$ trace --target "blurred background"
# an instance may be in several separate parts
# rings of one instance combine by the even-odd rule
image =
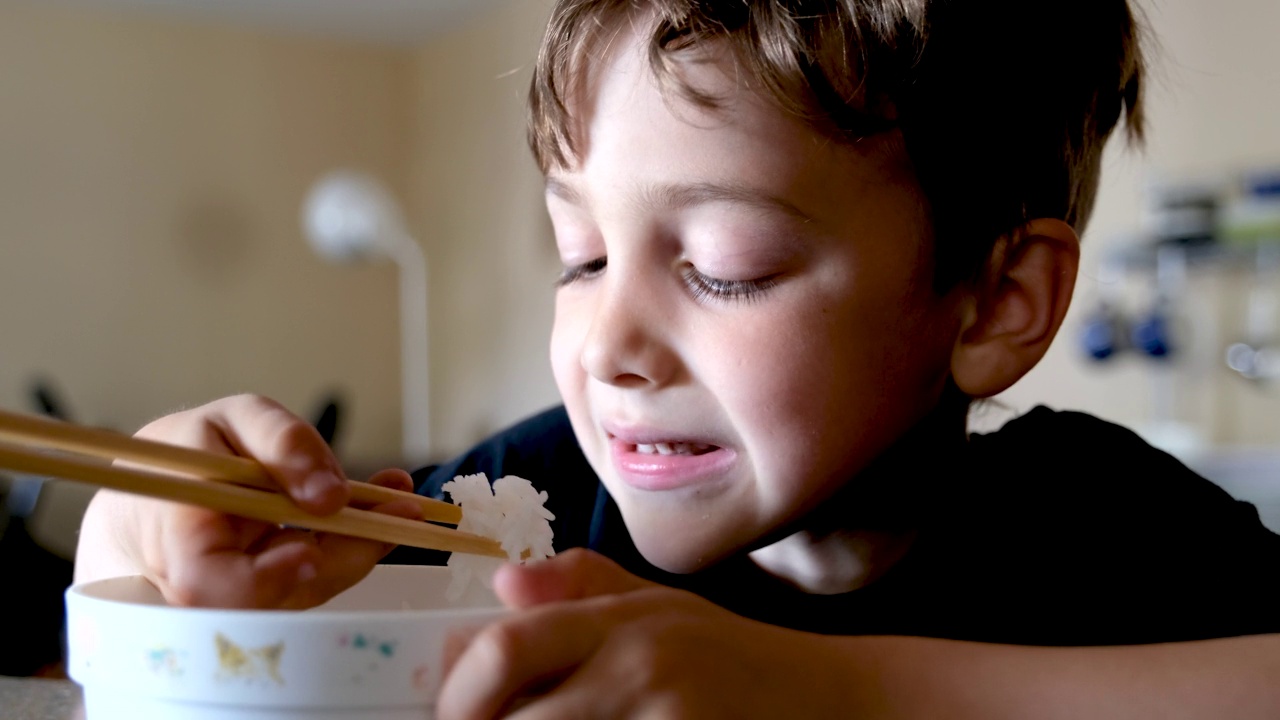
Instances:
[[[0,407],[131,432],[160,415],[233,393],[260,392],[317,421],[355,475],[379,467],[448,457],[514,420],[557,401],[545,349],[551,318],[551,286],[559,267],[542,203],[542,181],[524,145],[523,109],[531,62],[549,6],[547,0],[0,0]],[[1145,151],[1111,144],[1072,312],[1048,358],[1020,384],[975,413],[975,430],[989,429],[1037,404],[1079,409],[1128,425],[1258,507],[1272,527],[1280,527],[1280,79],[1272,47],[1280,32],[1280,5],[1271,0],[1150,0],[1142,4],[1154,36],[1147,101],[1150,129]],[[69,483],[0,478],[4,502],[0,573],[43,580],[47,592],[28,591],[29,612],[57,623],[78,521],[89,492]],[[303,212],[319,183],[339,171],[361,174],[394,209],[397,237],[420,248],[426,267],[374,256],[355,263],[316,250]],[[13,658],[0,659],[0,674],[48,673],[56,654],[33,629]],[[428,300],[419,331],[399,313],[405,287],[420,286]],[[428,417],[411,417],[401,409],[415,381],[429,386]],[[423,350],[421,367],[402,369],[402,342]]]

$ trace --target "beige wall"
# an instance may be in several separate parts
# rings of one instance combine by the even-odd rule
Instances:
[[[557,400],[545,355],[557,261],[542,207],[541,180],[523,141],[523,98],[548,5],[540,0],[512,1],[468,27],[414,50],[388,49],[174,21],[130,12],[56,8],[20,0],[0,5],[0,337],[0,406],[29,409],[28,386],[37,377],[52,378],[80,420],[130,430],[163,413],[238,391],[265,392],[302,414],[313,413],[322,392],[339,388],[350,403],[339,450],[359,464],[395,460],[400,440],[397,275],[392,266],[336,267],[315,257],[299,232],[298,213],[309,184],[330,168],[353,167],[376,174],[404,201],[412,230],[426,248],[431,275],[433,445],[440,456],[460,451],[487,433]]]
[[[399,447],[396,275],[393,268],[327,266],[310,251],[299,232],[298,210],[311,181],[334,166],[354,166],[374,172],[405,198],[410,171],[412,59],[404,52],[177,23],[127,13],[56,9],[34,1],[0,3],[0,383],[0,406],[27,410],[27,384],[38,375],[54,380],[80,421],[133,429],[154,416],[236,391],[267,392],[303,414],[312,413],[323,392],[338,387],[349,399],[348,433],[339,448],[360,457],[393,458]]]
[[[523,114],[532,63],[550,5],[543,0],[515,0],[463,30],[432,43],[416,53],[415,114],[410,188],[417,227],[421,230],[431,265],[432,388],[433,436],[440,451],[451,454],[519,418],[558,401],[549,366],[547,347],[552,315],[552,286],[560,267],[544,206],[542,180],[525,142]]]

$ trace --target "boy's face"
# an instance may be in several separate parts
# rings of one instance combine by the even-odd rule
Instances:
[[[600,64],[575,111],[584,129],[576,165],[549,173],[547,201],[566,275],[558,291],[550,360],[582,449],[618,504],[636,545],[649,561],[669,571],[688,572],[803,526],[799,521],[937,406],[960,325],[957,300],[932,292],[931,240],[911,171],[892,136],[868,140],[854,147],[834,144],[729,80],[733,69],[710,63],[687,68],[698,86],[730,97],[721,111],[708,114],[679,99],[664,100],[636,42],[629,39]]]

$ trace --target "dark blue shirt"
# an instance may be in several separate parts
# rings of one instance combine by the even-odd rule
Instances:
[[[1239,501],[1124,428],[1081,413],[1035,409],[994,433],[972,436],[951,473],[939,478],[912,478],[919,501],[918,534],[907,554],[881,577],[859,590],[837,595],[808,595],[760,570],[743,555],[690,575],[667,574],[647,563],[634,546],[615,504],[584,458],[562,407],[534,416],[481,443],[455,461],[416,472],[417,492],[441,498],[440,486],[457,475],[484,472],[490,479],[517,474],[548,493],[557,550],[585,546],[610,557],[637,575],[697,593],[734,612],[777,625],[827,634],[893,634],[1034,645],[1102,645],[1176,641],[1280,632],[1280,537],[1264,528],[1253,505]],[[443,563],[444,554],[399,547],[385,562]]]

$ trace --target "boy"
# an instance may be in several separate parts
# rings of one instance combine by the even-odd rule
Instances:
[[[447,466],[422,471],[416,489],[433,494],[456,473],[521,474],[549,491],[559,548],[577,548],[539,565],[502,568],[494,585],[515,616],[483,630],[457,658],[438,706],[439,718],[688,717],[1274,717],[1280,714],[1280,635],[1280,538],[1261,527],[1254,512],[1123,430],[1083,415],[1036,410],[989,437],[966,437],[968,403],[1006,389],[1042,358],[1068,307],[1103,143],[1126,110],[1131,132],[1139,132],[1141,65],[1132,15],[1123,0],[960,2],[893,0],[806,2],[561,0],[547,30],[531,94],[531,143],[547,177],[547,201],[565,271],[558,285],[550,356],[565,405],[512,428]],[[144,571],[170,599],[186,603],[299,607],[317,603],[362,576],[389,548],[103,493],[86,517],[79,558],[80,578]],[[263,398],[232,398],[152,423],[142,435],[257,457],[304,508],[325,513],[341,505],[340,468],[307,425]],[[373,481],[408,488],[409,478],[389,470]]]

